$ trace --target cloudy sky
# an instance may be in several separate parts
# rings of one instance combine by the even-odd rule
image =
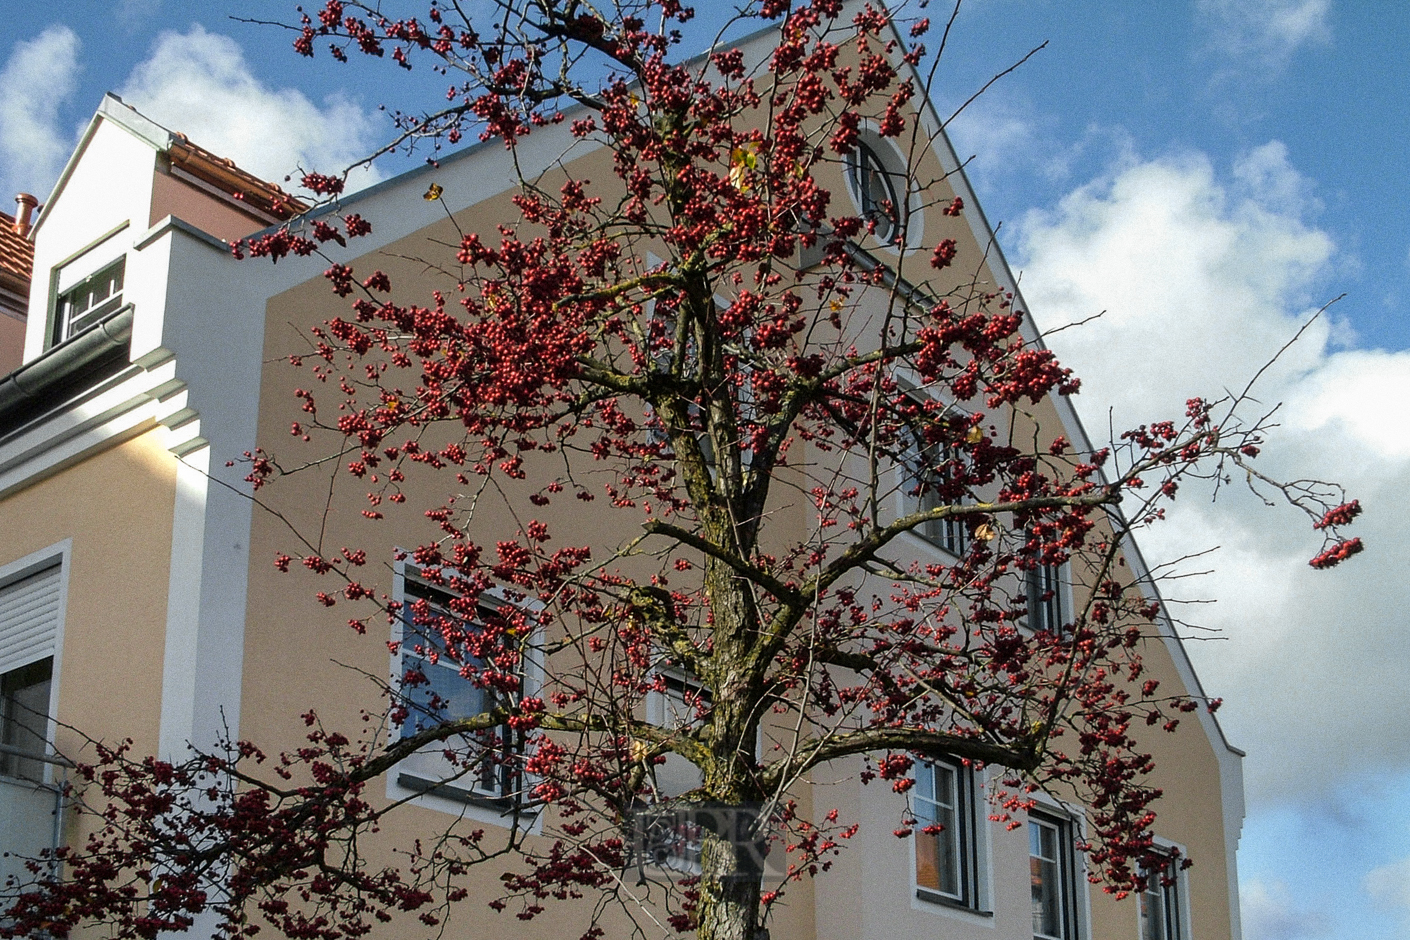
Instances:
[[[1405,195],[1410,146],[1405,73],[1410,7],[1343,0],[1197,0],[1156,4],[980,1],[963,13],[944,95],[953,98],[1046,39],[1050,46],[955,121],[950,131],[978,190],[1041,329],[1102,315],[1094,323],[1053,335],[1049,343],[1085,378],[1077,403],[1092,434],[1179,412],[1186,397],[1240,388],[1320,307],[1345,293],[1254,388],[1261,404],[1282,407],[1265,463],[1280,475],[1342,480],[1366,506],[1364,562],[1320,574],[1305,565],[1318,543],[1302,520],[1229,489],[1215,503],[1192,493],[1141,542],[1151,559],[1172,559],[1218,546],[1218,551],[1189,569],[1215,572],[1168,588],[1167,594],[1217,603],[1177,607],[1177,615],[1220,632],[1188,644],[1207,689],[1229,702],[1220,715],[1231,741],[1245,750],[1249,811],[1240,855],[1247,940],[1400,938],[1410,934],[1410,697],[1405,682],[1410,645],[1396,588],[1405,582],[1410,545],[1397,496],[1410,484],[1410,216]]]
[[[1305,564],[1319,544],[1301,520],[1230,491],[1215,504],[1194,493],[1142,545],[1153,561],[1218,547],[1206,577],[1183,581],[1173,595],[1218,603],[1180,606],[1182,618],[1219,631],[1189,643],[1207,689],[1228,701],[1220,716],[1233,743],[1245,749],[1249,809],[1240,856],[1247,940],[1390,940],[1410,933],[1410,636],[1401,623],[1410,544],[1395,494],[1410,490],[1410,122],[1405,49],[1410,48],[1410,6],[1384,0],[1170,0],[1157,4],[1045,0],[971,0],[961,13],[936,93],[944,112],[1045,39],[1050,45],[957,118],[949,128],[1013,266],[1041,329],[1102,315],[1094,323],[1055,334],[1050,342],[1086,381],[1078,402],[1092,433],[1180,412],[1191,394],[1215,396],[1244,384],[1325,303],[1345,293],[1254,390],[1282,424],[1264,455],[1277,474],[1340,479],[1364,502],[1367,554],[1333,573],[1315,573]],[[255,172],[276,180],[297,168],[343,165],[378,144],[390,125],[378,109],[440,93],[441,81],[423,73],[305,63],[277,30],[231,20],[232,3],[167,0],[15,5],[0,31],[0,191],[46,193],[104,90]],[[289,19],[294,2],[245,0],[238,10],[251,19]]]

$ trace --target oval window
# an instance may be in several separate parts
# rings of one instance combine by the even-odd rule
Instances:
[[[897,238],[900,227],[899,202],[891,175],[885,168],[878,154],[864,141],[859,140],[849,159],[849,175],[864,221],[875,224],[875,237],[883,243],[890,244]]]

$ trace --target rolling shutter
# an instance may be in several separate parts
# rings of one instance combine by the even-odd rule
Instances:
[[[55,654],[59,621],[61,566],[56,565],[0,588],[0,675]]]

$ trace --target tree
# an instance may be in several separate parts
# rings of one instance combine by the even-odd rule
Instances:
[[[255,497],[285,474],[327,471],[367,482],[369,526],[398,510],[409,475],[443,475],[450,494],[443,505],[409,507],[437,522],[440,534],[408,553],[429,593],[403,605],[352,545],[330,558],[308,542],[275,560],[338,581],[319,597],[354,609],[349,626],[376,635],[382,619],[405,622],[420,661],[449,660],[480,696],[480,712],[451,718],[421,664],[386,688],[390,723],[371,713],[363,730],[324,728],[310,702],[307,747],[271,760],[251,741],[176,766],[101,746],[75,794],[100,822],[87,844],[61,849],[62,880],[36,865],[36,884],[15,899],[5,937],[107,921],[118,936],[152,937],[214,908],[229,936],[250,936],[265,922],[292,937],[356,936],[400,910],[440,923],[470,866],[517,854],[496,904],[532,918],[553,898],[637,898],[622,878],[641,830],[684,806],[701,828],[699,870],[642,911],[709,940],[752,940],[789,883],[822,869],[854,828],[833,814],[810,819],[791,798],[801,780],[829,763],[864,758],[863,776],[906,793],[917,759],[946,757],[1004,769],[994,814],[1017,820],[1043,787],[1088,807],[1093,871],[1115,893],[1143,888],[1157,791],[1138,730],[1215,703],[1165,691],[1145,676],[1140,649],[1162,611],[1123,567],[1131,528],[1156,520],[1184,482],[1243,474],[1307,512],[1327,538],[1313,565],[1326,568],[1361,549],[1339,532],[1360,510],[1331,485],[1273,482],[1253,470],[1266,422],[1241,422],[1233,402],[1191,400],[1184,416],[1139,427],[1088,453],[1040,414],[1052,397],[1076,393],[1078,381],[1024,331],[1025,314],[950,237],[922,244],[909,226],[921,207],[955,220],[967,210],[934,174],[932,126],[923,117],[926,20],[900,22],[879,8],[768,0],[739,14],[777,30],[767,62],[725,46],[688,65],[670,61],[688,11],[675,0],[627,2],[608,12],[575,0],[497,0],[489,10],[432,2],[425,21],[334,0],[299,25],[295,49],[423,61],[457,75],[444,109],[399,119],[398,146],[455,144],[474,132],[513,149],[530,134],[557,133],[607,147],[616,179],[596,184],[563,168],[523,182],[496,244],[470,231],[433,264],[460,287],[424,297],[377,272],[333,262],[325,274],[350,311],[316,331],[314,353],[292,358],[317,376],[289,451],[248,454]],[[368,786],[427,746],[442,748],[454,778],[495,775],[521,820],[540,813],[552,839],[452,829],[407,847],[398,866],[370,861],[363,849],[393,806]],[[342,177],[308,173],[302,184],[334,206],[234,251],[275,260],[366,234],[370,222],[336,208]],[[592,476],[605,468],[621,527],[612,552],[555,538],[555,514],[605,495]],[[1040,576],[1066,564],[1083,587],[1069,617],[1036,613],[1053,595]],[[510,531],[482,531],[478,494],[523,490]],[[956,557],[924,566],[907,557],[905,534],[943,531]],[[655,775],[671,754],[698,769],[698,787],[666,801]],[[679,721],[649,721],[642,705],[651,694],[678,697]],[[845,168],[857,185],[860,212],[822,182]],[[895,141],[908,159],[892,168],[874,151],[874,140]],[[780,884],[763,885],[764,855],[787,859]],[[543,669],[542,683],[525,682],[527,661]]]

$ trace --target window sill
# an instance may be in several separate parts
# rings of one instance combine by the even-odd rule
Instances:
[[[902,534],[910,537],[914,542],[924,546],[956,562],[961,561],[965,557],[964,553],[958,553],[946,547],[942,541],[927,536],[921,529],[917,528]]]
[[[512,813],[515,808],[514,801],[510,798],[492,795],[449,783],[441,782],[406,773],[399,773],[395,781],[399,787],[422,794],[501,811],[506,814]]]
[[[922,887],[917,887],[915,892],[917,899],[930,903],[981,917],[992,918],[994,912],[979,909],[960,901]]]
[[[414,773],[395,771],[386,777],[386,795],[389,800],[400,803],[409,803],[432,811],[448,814],[485,825],[536,833],[540,831],[542,816],[537,805],[518,803],[511,797],[500,797]]]
[[[48,782],[42,779],[33,777],[19,775],[6,769],[0,771],[0,786],[6,786],[35,791],[43,790],[56,793],[61,789],[59,784]]]

